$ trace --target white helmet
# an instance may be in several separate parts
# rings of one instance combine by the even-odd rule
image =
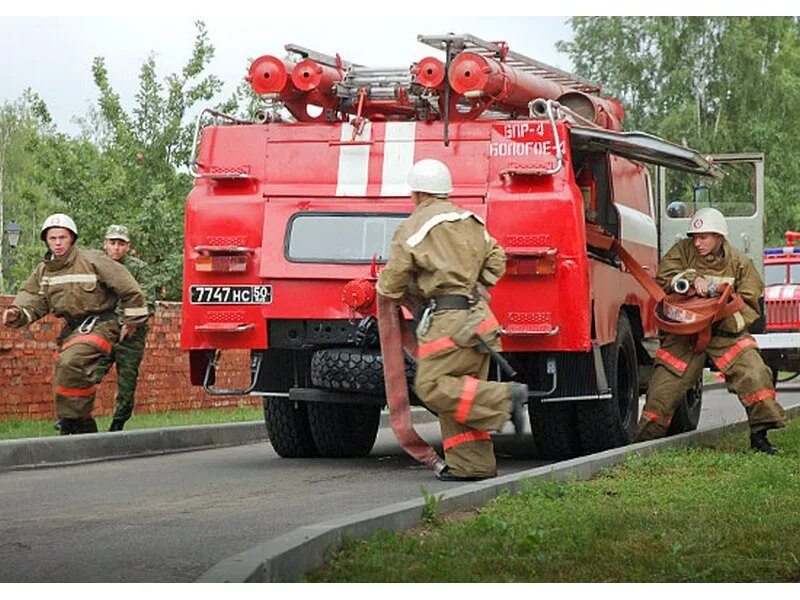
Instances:
[[[727,237],[728,233],[728,229],[726,221],[723,215],[718,209],[707,207],[699,210],[691,217],[687,234],[702,233],[716,233]]]
[[[449,195],[452,191],[452,181],[450,172],[447,166],[438,160],[432,159],[423,159],[414,164],[409,173],[407,181],[411,191],[422,192],[437,195]]]
[[[46,235],[46,231],[50,228],[57,227],[64,228],[72,232],[76,240],[78,236],[78,231],[75,223],[72,218],[65,214],[59,213],[48,216],[42,225],[40,237],[44,242]]]

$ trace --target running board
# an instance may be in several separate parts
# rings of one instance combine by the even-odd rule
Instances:
[[[386,405],[386,398],[382,395],[376,395],[353,392],[345,392],[314,388],[304,388],[297,387],[289,389],[289,401],[326,403],[341,404],[348,404],[373,405],[382,406]]]

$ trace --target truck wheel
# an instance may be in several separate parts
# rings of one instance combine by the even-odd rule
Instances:
[[[316,446],[322,456],[331,458],[346,457],[359,457],[368,455],[375,442],[380,421],[381,407],[376,405],[312,402],[307,404],[310,429]]]
[[[701,373],[694,385],[680,402],[672,417],[667,435],[672,435],[696,430],[699,422],[702,405],[703,379]]]
[[[309,420],[305,404],[276,398],[263,397],[265,422],[269,441],[278,455],[284,458],[303,458],[320,455],[314,442],[309,424]]]
[[[638,365],[633,334],[628,318],[624,313],[620,313],[618,320],[616,340],[602,349],[603,358],[612,398],[604,400],[581,401],[576,404],[579,434],[583,451],[588,454],[627,444],[631,441],[638,421],[639,399]]]
[[[565,460],[577,456],[580,452],[580,442],[577,435],[577,426],[575,408],[572,403],[544,403],[540,400],[531,398],[528,404],[528,409],[533,437],[539,456],[544,459],[551,460]]]
[[[312,384],[316,387],[333,390],[348,391],[382,395],[385,393],[382,356],[379,350],[354,348],[330,348],[318,350],[312,355],[310,372]],[[406,356],[406,374],[409,382],[413,382],[416,364]]]

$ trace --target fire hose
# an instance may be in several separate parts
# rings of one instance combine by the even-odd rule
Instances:
[[[438,475],[445,467],[446,463],[437,453],[414,429],[411,415],[403,352],[404,346],[411,355],[416,355],[416,342],[400,312],[400,307],[388,298],[377,295],[377,312],[380,334],[380,341],[384,370],[385,388],[390,414],[391,425],[397,439],[408,454]]]
[[[704,351],[712,336],[712,325],[742,310],[745,305],[740,295],[734,292],[730,285],[722,284],[718,290],[720,295],[716,297],[704,298],[691,295],[692,290],[687,286],[686,293],[665,293],[655,280],[617,240],[595,225],[587,225],[587,242],[595,247],[616,252],[631,274],[655,301],[654,315],[657,326],[660,330],[679,335],[696,335],[694,347],[696,354]]]

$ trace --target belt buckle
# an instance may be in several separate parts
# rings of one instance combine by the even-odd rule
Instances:
[[[99,319],[99,315],[91,315],[86,317],[78,328],[79,333],[83,334],[87,334],[91,332]]]

